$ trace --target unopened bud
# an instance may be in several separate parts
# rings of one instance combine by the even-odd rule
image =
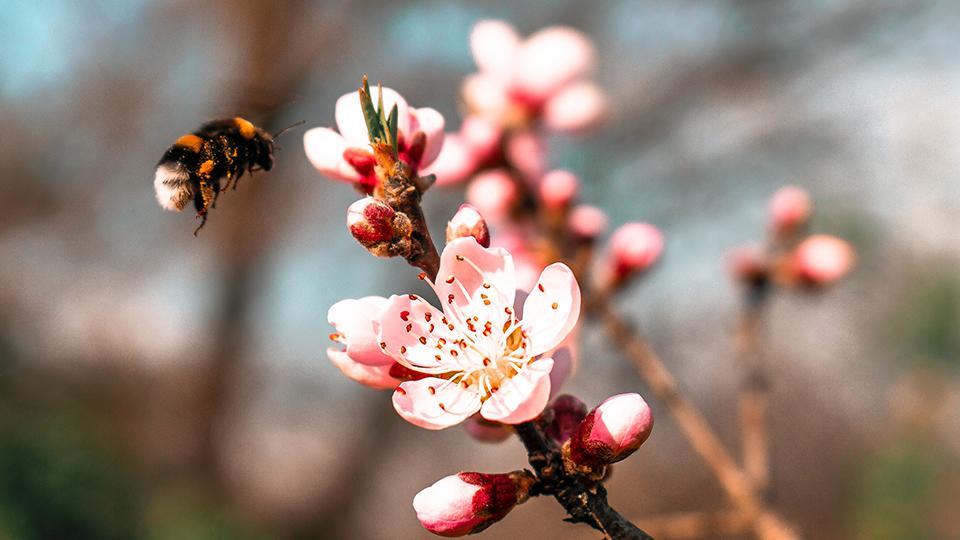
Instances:
[[[568,447],[569,457],[575,464],[592,468],[617,462],[624,459],[637,450],[650,435],[653,425],[652,411],[640,395],[633,393],[614,395],[607,399],[596,408],[588,413],[571,438]]]
[[[490,236],[488,226],[479,211],[474,207],[468,204],[462,204],[451,220],[448,222],[446,230],[446,241],[448,243],[458,238],[462,238],[471,236],[476,239],[479,244],[484,247],[489,247],[490,243]]]
[[[401,255],[409,248],[412,225],[409,219],[405,214],[395,211],[385,202],[370,197],[366,197],[350,205],[347,215],[347,224],[350,231],[357,241],[376,256],[385,257]]]
[[[799,187],[790,185],[781,188],[774,193],[770,200],[768,210],[771,229],[777,236],[789,235],[797,231],[805,225],[810,216],[812,205],[810,197],[806,190]]]
[[[552,413],[552,418],[546,429],[547,434],[561,444],[567,441],[577,429],[580,424],[585,417],[588,410],[586,405],[579,399],[571,395],[560,395],[548,407],[548,412]]]
[[[854,249],[845,241],[835,237],[826,235],[815,235],[807,238],[796,247],[790,256],[788,264],[789,272],[801,281],[811,285],[827,285],[838,280],[851,270],[855,259]]]
[[[605,213],[600,209],[594,206],[586,205],[579,205],[572,209],[569,216],[568,226],[571,233],[577,238],[583,241],[591,242],[595,240],[606,230],[608,223],[608,219]]]
[[[559,170],[555,170],[547,173],[541,180],[539,187],[539,193],[546,207],[553,209],[558,209],[567,207],[572,203],[576,196],[579,188],[579,182],[575,175],[569,171]]]
[[[644,271],[653,265],[661,255],[664,245],[663,234],[655,227],[649,224],[636,222],[625,224],[615,231],[610,241],[610,264],[614,279],[620,281],[634,273]]]
[[[534,477],[527,471],[515,471],[508,474],[490,474],[465,472],[445,477],[417,494],[414,499],[413,505],[422,526],[428,531],[441,536],[454,537],[480,532],[504,517],[517,505],[527,500],[529,490],[535,482]]]
[[[507,217],[518,196],[517,187],[507,171],[499,169],[478,174],[468,186],[466,193],[467,201],[489,219],[501,220]]]

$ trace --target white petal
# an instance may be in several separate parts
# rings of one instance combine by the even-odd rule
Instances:
[[[567,336],[574,327],[580,315],[580,290],[573,272],[563,263],[554,263],[544,269],[537,284],[531,291],[524,304],[523,313],[523,323],[530,340],[530,356],[536,356],[557,347]]]
[[[408,381],[401,384],[393,396],[394,409],[406,420],[420,427],[436,430],[445,428],[458,424],[477,412],[482,404],[477,392],[469,391],[444,379],[431,377],[415,381]]]
[[[525,367],[520,372],[505,383],[485,401],[481,409],[481,416],[488,420],[511,424],[517,424],[536,418],[544,409],[549,399],[551,385],[549,376],[554,364],[552,359],[538,359]]]
[[[348,146],[346,141],[340,134],[329,128],[314,128],[304,133],[304,148],[307,156],[312,165],[322,173],[327,175],[334,179],[353,182],[360,180],[360,175],[344,160],[343,155]]]

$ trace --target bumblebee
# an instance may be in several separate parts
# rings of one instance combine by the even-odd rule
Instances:
[[[244,173],[260,170],[269,171],[274,165],[274,137],[241,117],[209,121],[195,131],[178,138],[158,162],[154,182],[155,193],[160,206],[169,211],[181,211],[192,199],[200,222],[193,235],[205,225],[209,210],[214,207],[220,193],[231,187],[235,189],[238,181]]]

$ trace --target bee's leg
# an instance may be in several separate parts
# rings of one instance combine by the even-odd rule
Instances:
[[[199,184],[200,188],[195,198],[195,206],[197,209],[197,217],[201,218],[201,222],[194,232],[194,237],[203,228],[206,222],[208,212],[211,207],[215,199],[215,193],[213,187],[206,180],[201,178]]]
[[[196,217],[201,219],[201,223],[197,226],[193,233],[195,237],[199,231],[199,230],[203,228],[206,222],[207,218],[207,213],[204,207],[204,200],[200,191],[195,196],[194,200],[194,204],[197,211]]]

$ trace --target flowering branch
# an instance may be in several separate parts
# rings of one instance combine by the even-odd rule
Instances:
[[[515,426],[516,431],[527,450],[529,462],[536,472],[538,481],[532,493],[553,496],[564,508],[570,517],[566,520],[572,523],[584,523],[602,532],[606,538],[629,540],[633,539],[652,540],[652,537],[611,508],[607,500],[606,490],[598,478],[568,473],[565,468],[560,446],[545,434],[541,426],[536,422],[526,422]]]

